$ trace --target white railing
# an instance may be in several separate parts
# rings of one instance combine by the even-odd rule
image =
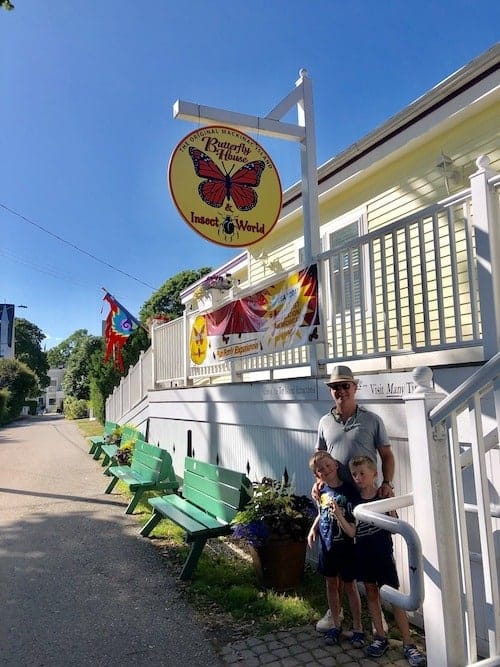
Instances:
[[[138,405],[147,394],[149,390],[153,389],[153,351],[150,347],[147,351],[142,352],[135,366],[131,366],[127,375],[123,377],[120,383],[106,401],[106,419],[112,421],[119,422],[122,416],[130,411],[134,406]]]
[[[500,352],[443,400],[431,388],[432,371],[423,368],[416,375],[420,389],[407,400],[407,424],[427,424],[427,428],[409,429],[410,460],[414,490],[415,527],[421,539],[424,563],[425,599],[423,608],[428,660],[430,666],[500,665],[500,609],[498,567],[500,546],[494,542],[500,528],[498,496],[500,464],[498,454],[498,415],[500,411]],[[464,432],[469,442],[464,445]]]
[[[499,177],[490,172],[484,158],[478,158],[478,171],[471,178],[471,188],[423,210],[336,248],[318,255],[320,301],[323,305],[321,335],[308,345],[271,354],[264,354],[233,361],[200,366],[191,363],[189,356],[190,334],[195,312],[186,313],[184,317],[152,328],[152,376],[146,380],[155,389],[194,384],[289,377],[325,375],[327,364],[354,360],[383,359],[386,367],[391,368],[391,357],[474,347],[484,351],[484,358],[488,358],[498,350],[500,323],[500,287],[495,284],[494,271],[500,273],[500,233],[497,228],[500,224]],[[120,398],[128,405],[137,399],[137,395],[127,396]]]
[[[481,346],[482,338],[470,191],[465,191],[456,196],[332,250],[320,254],[318,258],[320,281],[320,302],[329,305],[323,309],[322,320],[326,342],[319,344],[317,357],[323,369],[328,363],[373,358],[385,358],[390,367],[390,357],[397,355]],[[266,374],[259,379],[272,379],[278,371],[287,370],[291,373],[316,375],[311,367],[310,345],[241,359],[234,362],[183,366],[188,347],[190,326],[195,315],[154,328],[155,386],[163,387],[224,377],[229,381],[253,380],[257,373]]]

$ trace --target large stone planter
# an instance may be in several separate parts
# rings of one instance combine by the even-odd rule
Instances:
[[[257,547],[250,546],[250,551],[253,563],[259,583],[264,587],[280,592],[296,588],[301,583],[304,572],[306,549],[306,541],[294,541],[287,537],[269,538],[264,545]]]

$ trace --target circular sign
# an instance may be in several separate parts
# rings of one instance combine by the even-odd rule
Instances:
[[[282,198],[281,184],[275,165],[264,149],[250,137],[236,129],[222,126],[206,126],[187,135],[176,147],[171,157],[168,172],[170,190],[176,207],[189,226],[206,239],[220,245],[232,247],[245,247],[259,242],[270,233],[277,221],[281,210]]]

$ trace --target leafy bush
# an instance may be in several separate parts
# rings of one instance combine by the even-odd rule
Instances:
[[[305,496],[298,496],[294,494],[292,486],[284,479],[280,481],[264,477],[260,483],[254,483],[252,497],[243,510],[239,512],[233,520],[233,537],[244,541],[254,546],[260,546],[272,537],[287,536],[296,541],[301,541],[305,540],[316,515],[315,507],[311,500]]]
[[[36,374],[25,364],[15,359],[0,359],[0,389],[5,389],[9,391],[8,399],[5,404],[4,415],[5,422],[11,421],[20,415],[22,408],[25,403],[26,398],[36,392],[38,388],[38,382]]]
[[[67,419],[82,419],[88,417],[88,401],[84,399],[79,399],[72,396],[66,396],[64,404],[64,414]]]
[[[7,415],[7,405],[9,400],[10,392],[6,389],[0,389],[0,424],[4,424],[8,422]]]

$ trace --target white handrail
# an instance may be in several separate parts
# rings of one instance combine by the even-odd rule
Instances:
[[[380,590],[381,597],[386,601],[408,611],[412,611],[420,608],[424,599],[424,582],[422,558],[422,549],[419,537],[413,527],[403,520],[387,516],[385,512],[413,505],[413,493],[407,495],[379,500],[361,504],[354,508],[354,514],[355,518],[395,534],[400,534],[405,541],[407,546],[408,563],[410,590],[407,595],[388,585],[383,585]]]

